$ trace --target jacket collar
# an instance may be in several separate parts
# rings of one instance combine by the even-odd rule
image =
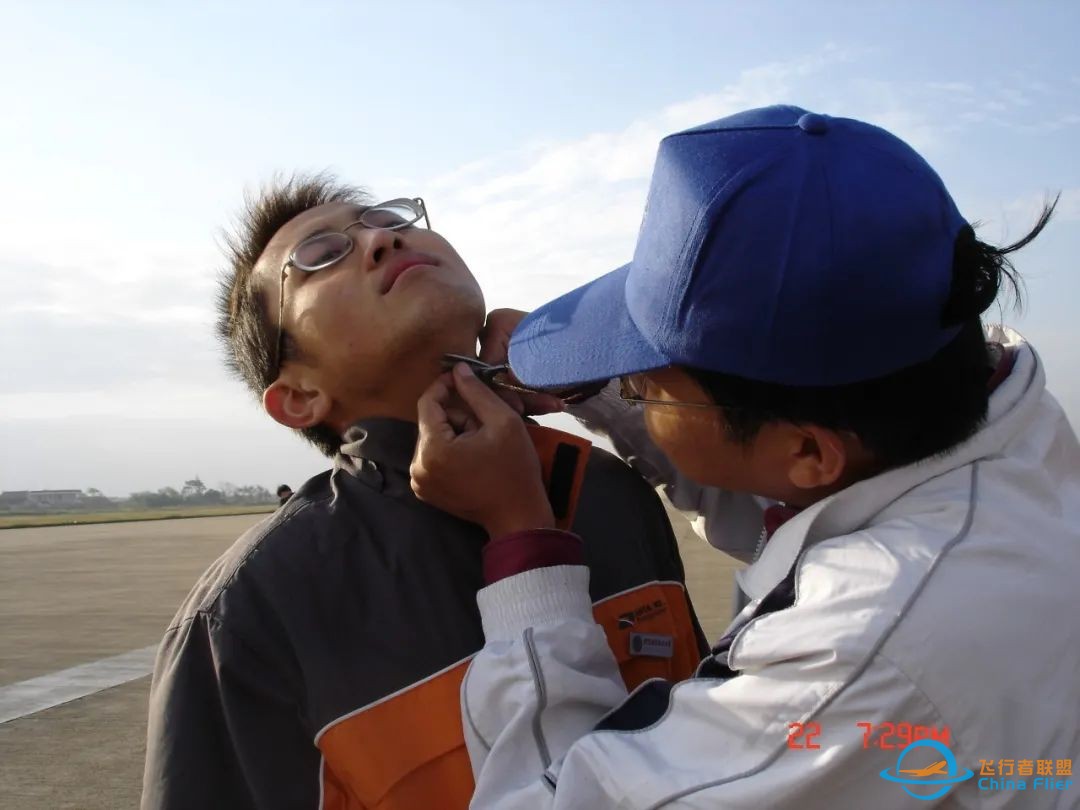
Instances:
[[[373,418],[358,421],[348,428],[335,461],[335,471],[342,470],[379,491],[410,491],[409,478],[409,469],[418,439],[418,428],[415,423],[389,418]]]
[[[1031,346],[1016,332],[1002,327],[990,327],[988,337],[1015,352],[1015,361],[1011,372],[990,397],[987,419],[979,432],[944,456],[938,456],[861,481],[810,506],[782,525],[765,546],[761,556],[755,563],[737,575],[740,586],[753,600],[761,599],[780,583],[792,568],[804,547],[825,539],[849,534],[869,524],[876,515],[907,492],[932,479],[986,457],[1001,453],[1010,439],[1033,419],[1045,387],[1045,376],[1041,360]]]

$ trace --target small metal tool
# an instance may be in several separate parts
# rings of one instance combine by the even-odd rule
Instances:
[[[443,356],[443,371],[450,371],[459,362],[469,365],[477,377],[488,386],[497,387],[525,394],[544,393],[498,379],[499,376],[510,373],[510,368],[508,364],[489,364],[476,358],[448,353]]]
[[[481,381],[488,385],[524,394],[544,394],[556,397],[566,404],[574,404],[598,393],[604,386],[606,382],[557,391],[533,389],[496,378],[511,373],[510,365],[506,364],[489,364],[476,358],[448,353],[443,355],[442,365],[444,371],[450,371],[459,362],[466,363]]]

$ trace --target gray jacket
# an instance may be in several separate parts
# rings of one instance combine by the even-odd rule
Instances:
[[[369,420],[352,427],[333,469],[306,482],[286,506],[249,530],[198,581],[167,630],[157,659],[151,694],[142,808],[326,808],[466,807],[473,787],[459,714],[458,688],[468,660],[484,643],[475,596],[482,583],[480,529],[417,501],[409,486],[408,468],[416,442],[416,425],[390,420]],[[691,673],[704,644],[684,590],[682,565],[666,513],[651,487],[616,457],[593,448],[573,528],[585,539],[598,618],[608,628],[628,686],[652,676],[682,677]],[[638,631],[669,634],[677,644],[673,658],[631,656],[629,636]],[[625,622],[647,604],[649,616]]]

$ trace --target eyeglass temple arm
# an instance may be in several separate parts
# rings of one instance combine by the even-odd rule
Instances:
[[[283,322],[284,286],[287,274],[287,270],[291,263],[291,259],[283,263],[279,284],[279,305],[277,329],[277,338],[275,344],[275,371],[280,371],[283,336],[284,338]]]

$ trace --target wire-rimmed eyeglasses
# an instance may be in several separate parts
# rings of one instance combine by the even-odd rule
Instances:
[[[279,284],[279,305],[273,373],[275,377],[280,370],[284,338],[283,319],[285,281],[288,268],[293,267],[308,273],[313,273],[333,266],[349,255],[355,246],[355,241],[346,231],[356,226],[384,230],[400,230],[411,226],[423,219],[429,230],[431,225],[424,201],[418,198],[398,198],[383,202],[366,209],[354,220],[341,229],[315,234],[300,242],[293,250],[282,267]]]
[[[730,406],[711,402],[706,403],[650,399],[643,396],[645,389],[645,374],[635,374],[619,377],[619,397],[631,405],[650,405],[673,406],[705,408],[725,408]]]

